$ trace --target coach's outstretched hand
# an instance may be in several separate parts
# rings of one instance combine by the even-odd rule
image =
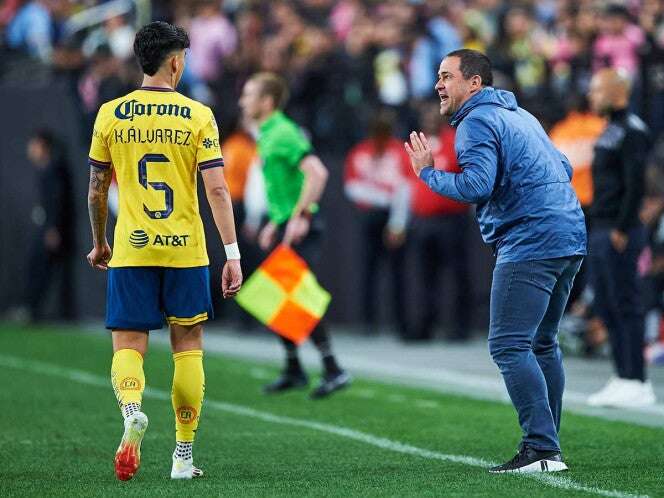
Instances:
[[[222,271],[222,292],[224,299],[234,297],[239,291],[241,287],[243,279],[240,262],[240,259],[229,259],[225,264]]]
[[[418,133],[413,131],[410,135],[410,144],[405,142],[405,148],[410,158],[412,167],[416,175],[419,177],[421,170],[427,167],[433,167],[434,163],[433,156],[430,145],[426,137],[423,132]]]
[[[87,260],[92,267],[99,270],[108,270],[108,263],[112,255],[112,251],[107,241],[106,241],[100,246],[94,246],[93,248],[87,256]]]

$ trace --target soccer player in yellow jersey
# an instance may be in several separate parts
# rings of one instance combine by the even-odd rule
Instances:
[[[148,331],[162,328],[164,317],[169,324],[174,363],[172,402],[175,415],[176,441],[171,475],[172,479],[189,479],[203,475],[193,464],[192,447],[200,415],[204,391],[204,376],[202,358],[202,323],[212,316],[207,253],[197,196],[197,175],[200,171],[215,221],[226,250],[227,260],[222,272],[222,291],[225,298],[234,296],[240,288],[242,279],[231,201],[224,175],[217,127],[210,108],[174,92],[185,66],[185,49],[189,47],[189,38],[185,30],[164,22],[154,22],[143,27],[136,36],[133,48],[145,75],[140,89],[103,105],[96,118],[89,157],[91,171],[88,201],[94,246],[87,258],[91,266],[108,272],[106,327],[112,330],[113,356],[111,371],[112,385],[124,417],[124,433],[115,458],[116,476],[122,480],[131,479],[140,465],[140,446],[149,420],[140,408],[144,386],[143,360],[148,344]],[[106,237],[107,197],[113,169],[116,175],[119,191],[119,211],[115,230],[113,255]]]

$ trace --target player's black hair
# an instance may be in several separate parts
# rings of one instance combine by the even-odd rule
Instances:
[[[480,76],[483,86],[493,86],[492,66],[488,57],[480,51],[469,49],[459,49],[447,54],[446,57],[458,57],[460,60],[460,70],[465,80],[467,80],[476,75]]]
[[[164,61],[172,52],[189,48],[190,44],[188,33],[183,28],[161,21],[155,21],[144,26],[137,32],[133,46],[134,52],[144,73],[152,77],[157,72]]]

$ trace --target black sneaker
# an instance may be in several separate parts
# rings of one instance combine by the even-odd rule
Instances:
[[[344,371],[340,371],[331,375],[327,374],[322,379],[320,384],[310,395],[311,399],[321,399],[341,389],[350,385],[351,381],[350,375]]]
[[[525,473],[548,472],[555,472],[568,470],[568,468],[562,459],[561,453],[557,451],[542,451],[536,450],[527,446],[523,446],[515,457],[509,461],[501,465],[495,466],[489,469],[489,473],[501,473],[518,472]]]
[[[277,379],[271,383],[264,386],[262,391],[266,394],[271,394],[283,392],[290,390],[304,387],[308,385],[308,378],[304,372],[288,372],[286,371]]]

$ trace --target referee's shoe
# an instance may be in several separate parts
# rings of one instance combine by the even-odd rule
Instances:
[[[328,396],[333,393],[350,385],[352,379],[348,373],[342,370],[339,370],[333,373],[326,373],[323,377],[318,387],[310,395],[311,399],[320,399]]]

